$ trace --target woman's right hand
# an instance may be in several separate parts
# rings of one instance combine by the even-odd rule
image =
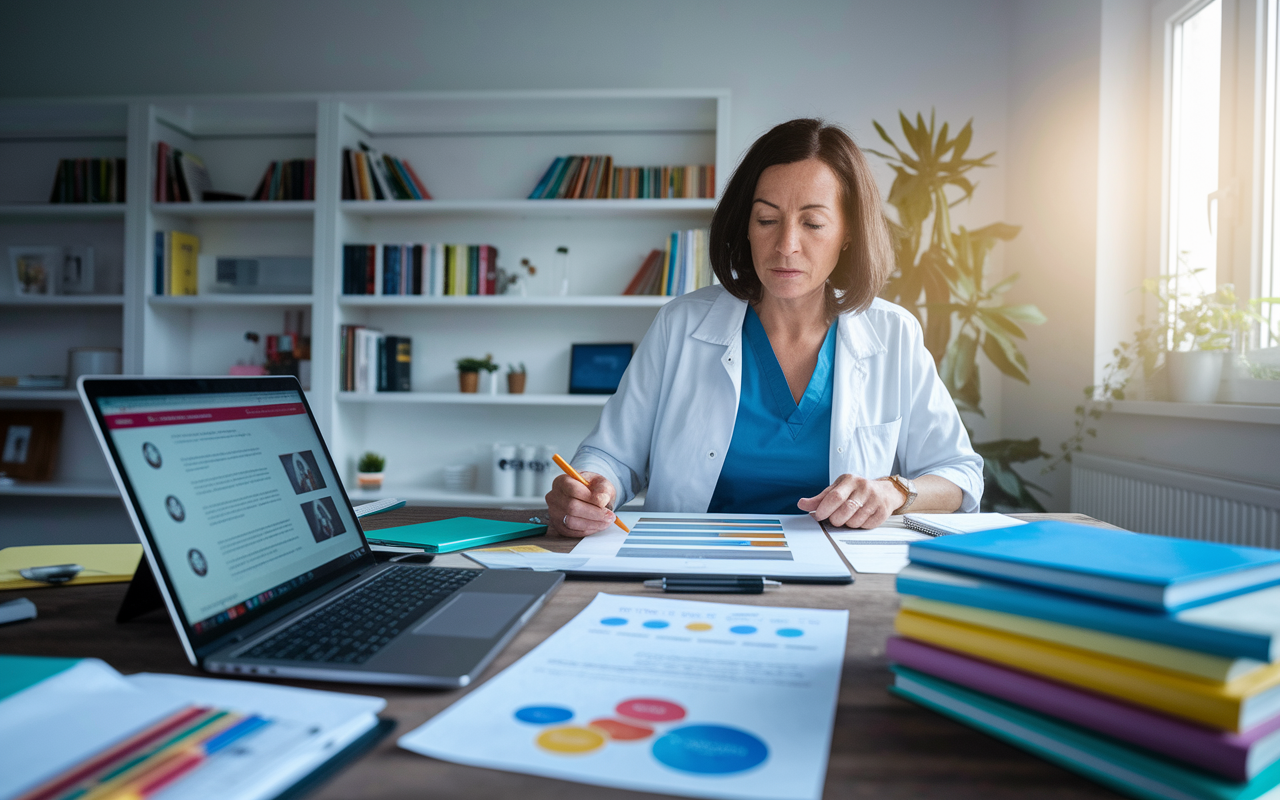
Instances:
[[[563,473],[554,479],[551,491],[545,497],[549,513],[549,527],[554,532],[568,537],[581,538],[605,529],[614,523],[615,516],[611,509],[618,494],[610,481],[597,473],[581,472],[582,476],[590,483],[590,488]]]

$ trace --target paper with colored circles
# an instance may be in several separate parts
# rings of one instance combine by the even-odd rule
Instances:
[[[585,783],[694,797],[799,800],[816,800],[822,794],[848,623],[848,612],[715,603],[601,593],[588,607],[526,656],[399,741],[400,746],[420,754],[469,765],[547,776]]]

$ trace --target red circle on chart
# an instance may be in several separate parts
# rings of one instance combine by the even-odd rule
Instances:
[[[604,731],[612,740],[621,741],[632,741],[645,739],[654,733],[654,729],[650,726],[637,724],[620,720],[607,718],[602,718],[590,721],[589,727]]]
[[[622,702],[614,709],[618,714],[632,719],[656,722],[669,722],[683,719],[686,715],[686,710],[679,705],[665,700],[646,698],[637,698]]]

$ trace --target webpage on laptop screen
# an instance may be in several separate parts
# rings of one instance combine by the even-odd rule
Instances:
[[[347,555],[357,558],[363,545],[338,490],[339,484],[297,392],[277,392],[98,398],[99,407],[185,615],[197,633],[204,633],[310,581],[316,568]]]

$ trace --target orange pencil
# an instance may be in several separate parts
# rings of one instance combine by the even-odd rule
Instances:
[[[569,476],[590,488],[590,483],[558,454],[553,454],[553,461]],[[619,518],[615,516],[615,524],[625,532],[630,533],[629,529]]]

